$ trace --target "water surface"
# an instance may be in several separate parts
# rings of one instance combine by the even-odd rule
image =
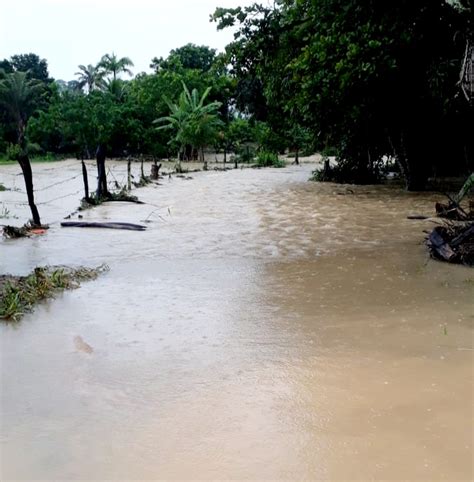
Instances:
[[[68,480],[223,479],[472,480],[473,326],[474,273],[470,269],[429,261],[423,242],[423,230],[433,226],[429,221],[407,221],[409,213],[431,213],[437,196],[430,194],[409,194],[392,187],[346,187],[306,182],[313,166],[303,165],[277,170],[243,170],[192,174],[192,179],[173,178],[135,192],[149,205],[109,204],[83,213],[85,220],[150,221],[147,232],[61,229],[56,222],[76,207],[78,195],[55,199],[80,189],[80,179],[65,181],[79,172],[77,164],[69,161],[63,165],[35,165],[38,188],[63,180],[55,189],[37,192],[42,211],[45,221],[53,223],[46,237],[0,242],[1,272],[26,273],[38,264],[97,265],[106,262],[111,268],[108,274],[37,308],[17,325],[0,325],[1,376],[0,480]],[[0,201],[20,203],[21,193],[5,192]],[[4,168],[5,181],[15,175],[15,167]],[[123,175],[124,165],[116,165],[115,175]],[[26,207],[11,205],[21,217]]]

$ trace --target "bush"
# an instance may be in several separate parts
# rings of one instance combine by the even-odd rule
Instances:
[[[21,153],[21,149],[19,145],[10,143],[7,147],[6,150],[6,159],[12,161],[16,161],[18,160]]]
[[[265,151],[261,151],[257,157],[257,165],[260,167],[274,167],[278,168],[285,167],[285,162],[279,158],[277,154],[272,152]]]
[[[255,148],[250,146],[242,146],[236,149],[236,158],[237,162],[242,163],[249,163],[253,162],[256,154]]]
[[[328,169],[324,168],[313,171],[310,181],[329,182],[344,184],[377,184],[381,182],[382,178],[377,168],[371,171],[372,170],[360,168],[361,166],[345,161],[339,159],[336,165],[330,166]],[[323,161],[327,161],[327,158],[323,158]]]

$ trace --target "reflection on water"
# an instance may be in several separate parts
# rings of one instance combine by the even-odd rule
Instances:
[[[83,213],[86,220],[153,221],[145,233],[52,228],[46,237],[0,243],[0,260],[3,271],[25,272],[38,264],[110,264],[111,271],[97,280],[41,306],[18,325],[0,325],[1,355],[0,479],[89,480],[120,480],[170,478],[337,479],[470,480],[472,476],[472,337],[474,276],[471,270],[428,261],[422,241],[423,231],[432,225],[426,221],[407,221],[406,215],[413,212],[431,213],[434,196],[406,194],[393,188],[351,187],[307,183],[310,165],[279,170],[251,170],[195,174],[192,180],[174,179],[139,191],[140,198],[154,206],[114,204]],[[45,217],[62,215],[59,205]]]

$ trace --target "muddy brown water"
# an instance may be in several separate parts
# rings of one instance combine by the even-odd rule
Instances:
[[[193,174],[191,180],[173,178],[135,192],[150,205],[108,204],[84,213],[84,220],[151,221],[146,232],[62,229],[54,223],[46,236],[0,243],[0,271],[23,274],[39,264],[109,264],[110,272],[37,308],[17,325],[0,324],[1,367],[0,480],[298,479],[355,480],[472,480],[474,270],[430,261],[423,243],[423,230],[432,227],[430,221],[408,221],[408,213],[431,214],[436,194],[409,194],[392,187],[346,187],[306,183],[313,165],[275,170],[244,170]],[[43,206],[43,217],[52,223],[72,210],[78,199],[65,198]],[[39,186],[71,177],[77,165],[67,162],[52,181],[45,165],[35,167]],[[59,185],[50,199],[75,191],[74,180]],[[16,192],[4,192],[0,201],[18,201]],[[0,168],[11,174],[15,168]]]

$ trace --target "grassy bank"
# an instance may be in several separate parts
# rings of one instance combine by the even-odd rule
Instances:
[[[27,276],[22,277],[6,275],[0,275],[0,320],[11,321],[18,321],[26,313],[30,312],[36,304],[45,299],[53,298],[55,294],[59,293],[65,290],[78,288],[81,282],[96,279],[100,273],[108,270],[107,266],[103,265],[97,268],[79,268],[75,269],[64,267],[41,267],[35,268],[33,272]]]

